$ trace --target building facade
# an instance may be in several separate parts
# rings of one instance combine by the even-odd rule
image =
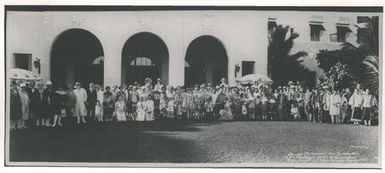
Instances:
[[[308,57],[303,57],[304,64],[318,76],[324,73],[317,66],[316,55],[320,49],[339,49],[342,43],[347,41],[356,43],[359,37],[357,24],[362,16],[379,16],[382,27],[382,13],[353,12],[279,11],[238,10],[183,10],[171,11],[161,11],[7,11],[6,16],[6,52],[7,66],[11,68],[22,68],[34,71],[38,70],[34,64],[37,58],[40,59],[40,73],[45,80],[51,80],[55,83],[66,84],[72,84],[76,81],[87,83],[91,82],[105,85],[118,85],[122,83],[142,82],[145,77],[155,79],[159,78],[165,83],[173,86],[186,85],[197,83],[216,83],[222,78],[227,78],[231,85],[239,78],[246,74],[253,73],[268,75],[268,37],[271,29],[278,25],[289,25],[292,32],[298,32],[300,37],[296,39],[292,52],[303,51],[308,52]]]

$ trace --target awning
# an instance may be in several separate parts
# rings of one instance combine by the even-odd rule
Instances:
[[[323,23],[310,23],[309,25],[312,27],[319,29],[321,31],[326,31],[326,30],[322,24]]]

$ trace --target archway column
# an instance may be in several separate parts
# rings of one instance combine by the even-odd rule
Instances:
[[[172,41],[174,42],[168,42],[171,43],[167,46],[169,46],[169,75],[168,77],[169,85],[174,86],[182,86],[184,85],[185,67],[185,62],[183,44],[183,40],[181,39],[176,39]]]
[[[121,65],[122,61],[121,56],[121,51],[122,45],[119,41],[115,40],[114,41],[114,37],[112,37],[102,43],[104,47],[104,86],[108,86],[119,85],[121,84]]]

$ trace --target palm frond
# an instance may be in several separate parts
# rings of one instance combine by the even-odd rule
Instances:
[[[377,56],[367,56],[363,61],[364,69],[363,76],[365,80],[365,85],[374,95],[378,96],[379,90],[379,60]]]

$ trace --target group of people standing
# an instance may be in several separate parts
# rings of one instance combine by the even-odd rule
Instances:
[[[226,80],[222,79],[219,85],[214,86],[209,83],[190,87],[179,86],[175,87],[164,85],[159,78],[154,86],[151,79],[146,78],[143,85],[136,83],[131,85],[109,86],[103,87],[96,84],[90,83],[87,88],[83,88],[81,83],[77,82],[72,86],[53,88],[51,82],[47,80],[45,88],[42,82],[17,83],[16,81],[11,81],[10,108],[11,130],[27,128],[26,121],[31,126],[57,127],[62,125],[62,117],[75,117],[76,124],[85,123],[89,121],[96,122],[152,121],[162,119],[211,120],[299,120],[322,123],[329,122],[334,124],[349,123],[371,125],[377,113],[372,109],[376,104],[376,100],[368,89],[364,90],[358,85],[351,93],[349,88],[339,91],[324,85],[311,89],[306,89],[297,83],[289,82],[287,86],[280,86],[274,89],[268,84],[259,84],[244,86],[240,85],[229,87]]]
[[[351,88],[347,88],[339,90],[330,87],[324,84],[320,85],[313,89],[305,89],[299,85],[295,85],[293,82],[289,82],[288,86],[280,87],[273,93],[278,93],[277,97],[278,105],[279,117],[282,117],[286,115],[290,115],[292,119],[300,119],[312,122],[339,124],[349,124],[353,122],[353,124],[357,125],[361,123],[364,125],[372,125],[378,113],[376,108],[377,106],[377,99],[370,93],[369,89],[362,89],[359,84],[354,87],[351,93]]]

